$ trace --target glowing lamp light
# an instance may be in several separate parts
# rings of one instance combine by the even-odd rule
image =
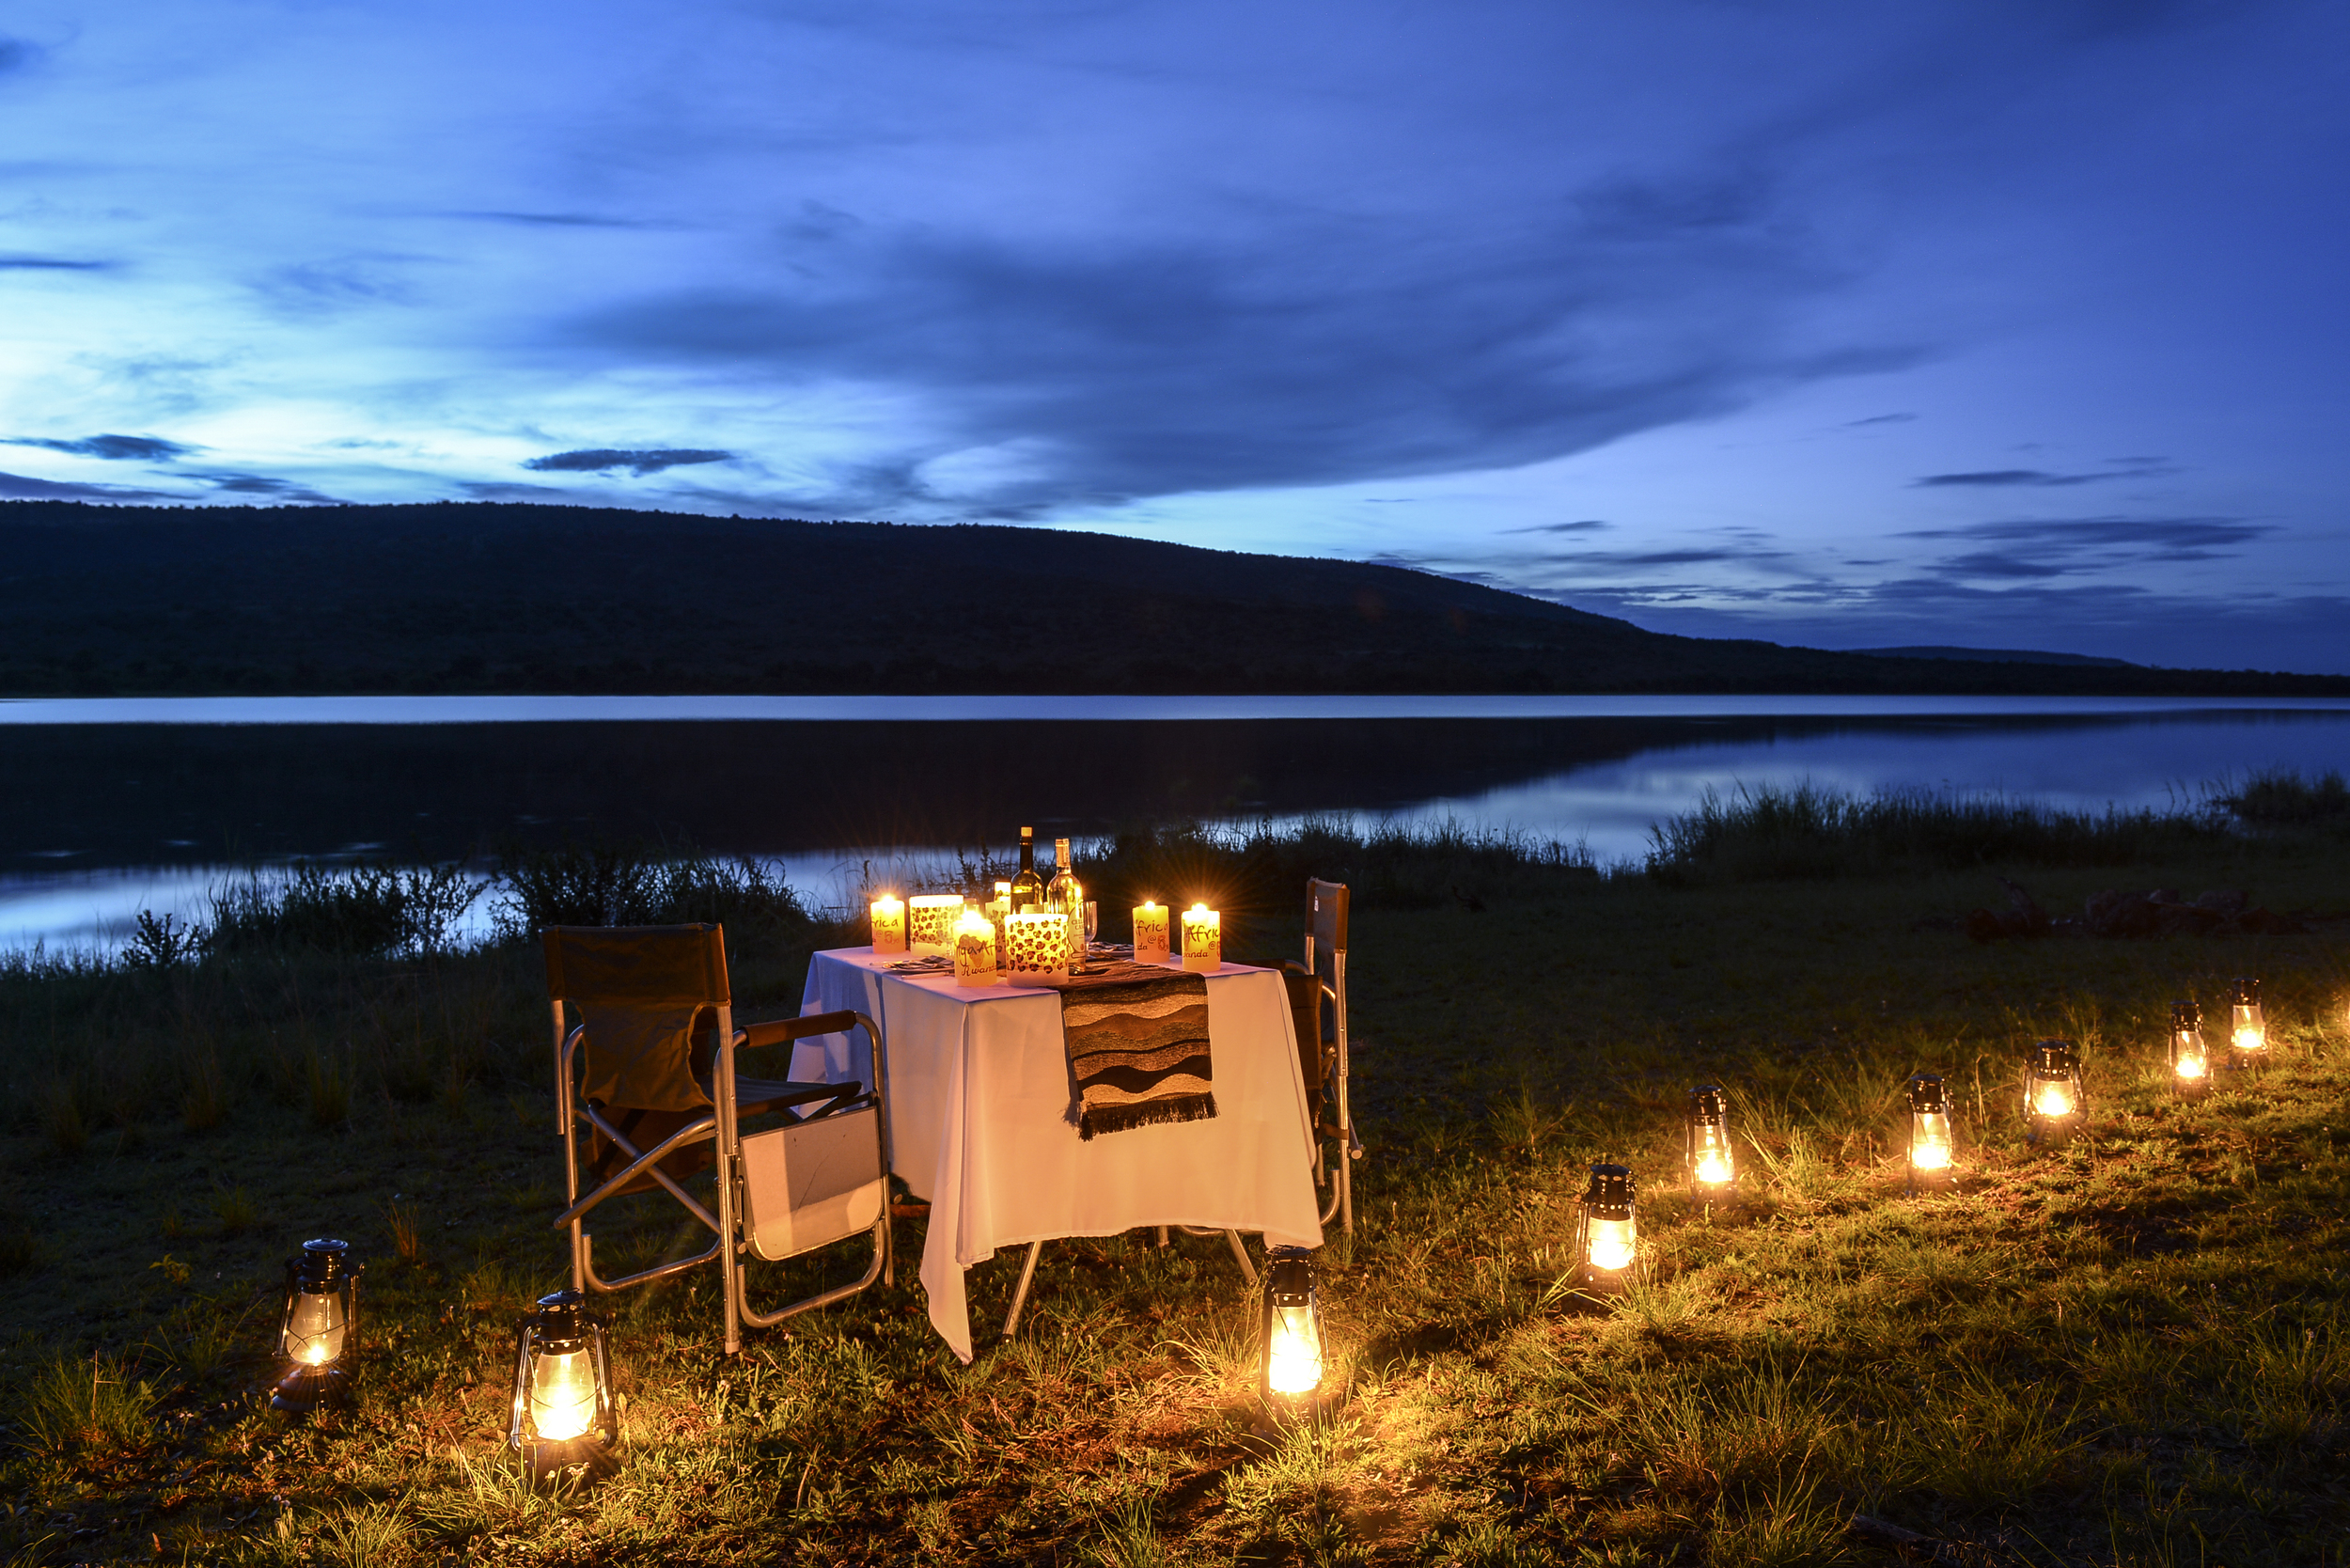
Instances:
[[[1310,1253],[1305,1248],[1284,1247],[1274,1248],[1265,1269],[1261,1346],[1261,1392],[1266,1401],[1301,1401],[1319,1390],[1324,1372],[1324,1350],[1318,1312],[1318,1292]]]
[[[1138,964],[1165,964],[1169,956],[1169,910],[1147,898],[1144,902],[1132,909],[1134,961]]]
[[[2240,1066],[2248,1066],[2264,1058],[2267,1047],[2264,1009],[2261,1000],[2261,981],[2256,978],[2238,978],[2233,982],[2231,1043],[2232,1062]]]
[[[585,1309],[585,1299],[578,1292],[566,1290],[540,1298],[536,1310],[525,1318],[519,1334],[509,1442],[539,1476],[567,1466],[592,1462],[618,1448],[619,1435],[607,1346],[602,1323]]]
[[[905,904],[893,894],[884,894],[869,905],[872,950],[876,953],[901,953],[907,951],[907,925]]]
[[[1198,902],[1182,916],[1183,966],[1187,970],[1216,972],[1221,966],[1220,912],[1209,909],[1204,902]]]
[[[2044,1040],[2035,1045],[2025,1077],[2025,1113],[2031,1142],[2061,1140],[2070,1137],[2085,1120],[2086,1101],[2078,1055],[2071,1042]]]
[[[1910,1194],[1947,1186],[1953,1178],[1954,1151],[1947,1093],[1941,1075],[1921,1073],[1911,1077],[1906,1090],[1911,1122],[1907,1154],[1907,1182]]]
[[[1637,1228],[1634,1215],[1635,1186],[1631,1170],[1620,1165],[1595,1164],[1590,1168],[1590,1182],[1580,1202],[1576,1248],[1582,1285],[1587,1290],[1611,1294],[1623,1288],[1637,1257]]]
[[[1684,1164],[1692,1186],[1710,1195],[1727,1191],[1736,1181],[1734,1157],[1727,1123],[1727,1103],[1725,1091],[1716,1086],[1703,1085],[1689,1091]]]
[[[2197,1095],[2209,1088],[2211,1065],[2207,1044],[2203,1038],[2200,1007],[2189,999],[2172,1003],[2168,1052],[2174,1089],[2183,1095]]]
[[[271,1393],[273,1408],[297,1414],[348,1402],[352,1374],[344,1358],[356,1325],[358,1267],[350,1261],[348,1243],[331,1238],[305,1242],[301,1256],[286,1263],[286,1294],[279,1333],[279,1353],[290,1366]]]

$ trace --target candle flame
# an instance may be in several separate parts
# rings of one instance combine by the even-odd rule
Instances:
[[[2260,1051],[2265,1049],[2264,1026],[2238,1026],[2233,1032],[2233,1049],[2245,1051]]]
[[[2035,1096],[2038,1112],[2044,1117],[2059,1118],[2070,1115],[2075,1110],[2075,1103],[2069,1086],[2061,1083],[2050,1083],[2040,1086]]]
[[[1190,913],[1195,914],[1204,914],[1211,913],[1204,902],[1197,902],[1192,907]]]
[[[1951,1154],[1948,1145],[1938,1142],[1922,1142],[1913,1143],[1910,1153],[1910,1164],[1915,1168],[1922,1170],[1937,1170],[1946,1168],[1951,1164]]]
[[[1718,1185],[1726,1184],[1732,1179],[1732,1173],[1727,1158],[1718,1152],[1708,1152],[1699,1158],[1696,1168],[1696,1179],[1700,1184]]]
[[[2176,1065],[2176,1075],[2185,1079],[2198,1079],[2206,1075],[2207,1064],[2201,1057],[2181,1057]]]

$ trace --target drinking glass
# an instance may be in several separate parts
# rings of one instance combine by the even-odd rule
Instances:
[[[1089,950],[1095,945],[1098,933],[1099,915],[1099,901],[1089,900],[1085,902],[1083,923],[1085,943]]]

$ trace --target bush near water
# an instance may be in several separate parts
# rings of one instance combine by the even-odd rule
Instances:
[[[386,867],[240,890],[138,964],[19,955],[0,965],[0,1074],[11,1087],[0,1213],[0,1309],[18,1335],[0,1356],[0,1553],[28,1562],[829,1561],[1890,1563],[1856,1513],[1921,1532],[1967,1563],[2309,1564],[2331,1560],[2349,1527],[2350,1356],[2343,1346],[2350,970],[2340,950],[2350,855],[2340,782],[2268,779],[2164,820],[2024,821],[1972,802],[1728,799],[1661,830],[1643,864],[1599,868],[1573,849],[1480,835],[1136,828],[1084,868],[1104,901],[1204,894],[1232,913],[1236,954],[1293,952],[1305,874],[1353,884],[1361,1234],[1322,1252],[1336,1389],[1321,1419],[1280,1430],[1256,1423],[1249,1302],[1219,1244],[1113,1237],[1048,1247],[1024,1338],[961,1369],[930,1334],[912,1277],[716,1356],[710,1281],[682,1278],[609,1301],[628,1411],[626,1467],[590,1494],[550,1497],[515,1486],[498,1455],[515,1319],[562,1278],[547,1015],[532,928],[548,918],[724,919],[742,1017],[794,1012],[808,950],[860,940],[740,862],[599,851],[504,864],[489,887],[498,936],[452,951],[433,871]],[[2067,908],[2111,885],[2241,888],[2308,919],[2306,934],[1975,946],[1950,926],[2000,874]],[[296,1426],[260,1408],[279,1261],[317,1232],[346,1235],[368,1261],[357,1409]],[[2160,1031],[2174,996],[2217,999],[2234,973],[2264,978],[2275,1058],[2257,1080],[2189,1105],[2169,1096]],[[1590,1309],[1561,1287],[1585,1166],[1624,1160],[1640,1177],[1645,1278],[1620,1305]],[[1919,1068],[1945,1074],[1961,1121],[1962,1193],[1925,1202],[1900,1198],[1900,1088]],[[2013,1069],[2044,1035],[2084,1047],[2092,1134],[2055,1154],[2022,1143]],[[1699,1080],[1729,1086],[1745,1176],[1735,1202],[1695,1204],[1676,1181],[1683,1093]],[[677,1209],[656,1201],[605,1234],[617,1268],[694,1245]],[[1018,1260],[971,1270],[977,1323],[1001,1318]]]

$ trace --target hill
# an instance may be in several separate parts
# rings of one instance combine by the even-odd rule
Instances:
[[[1543,601],[1396,567],[1235,553],[1044,528],[776,521],[497,503],[281,509],[166,509],[20,500],[0,506],[0,693],[19,695],[436,692],[1376,692],[1380,691],[2051,693],[2163,695],[2350,695],[2350,678],[1871,655],[1667,635]]]

